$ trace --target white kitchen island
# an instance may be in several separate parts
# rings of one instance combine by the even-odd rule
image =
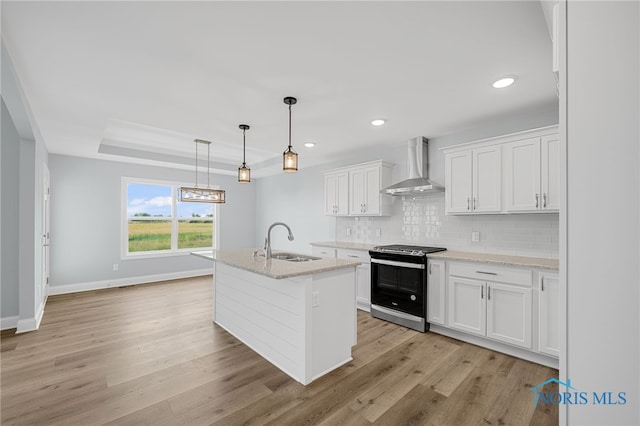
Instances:
[[[192,253],[214,261],[213,284],[213,321],[297,381],[305,385],[351,360],[351,348],[356,342],[356,316],[355,291],[357,261],[329,258],[324,258],[303,262],[296,262],[252,256],[253,249],[221,250]]]

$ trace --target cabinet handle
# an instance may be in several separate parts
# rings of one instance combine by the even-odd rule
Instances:
[[[484,287],[485,286],[481,287],[481,299],[485,298],[484,297]]]
[[[467,204],[467,210],[470,210],[470,198],[468,197],[466,198]]]
[[[473,197],[473,209],[475,212],[476,208],[476,197]]]
[[[547,194],[545,193],[543,193],[543,208],[546,208],[547,206]]]
[[[429,273],[431,276],[432,272],[432,264],[429,264]]]
[[[477,271],[475,272],[481,274],[492,275],[497,276],[499,274],[492,272]]]
[[[535,195],[536,203],[535,207],[538,208],[539,208],[539,194],[536,193]]]
[[[541,280],[541,291],[544,292],[544,277],[542,277]]]
[[[367,209],[367,207],[366,203],[364,204],[363,205],[363,209],[364,209],[363,213],[366,213]]]
[[[490,293],[491,287],[489,286],[486,288],[488,289],[487,294],[487,300],[490,300],[491,296],[490,298]]]
[[[355,258],[359,258],[358,257],[357,255],[347,255],[347,257]]]

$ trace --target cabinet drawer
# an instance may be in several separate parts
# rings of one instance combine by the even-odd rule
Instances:
[[[318,256],[322,256],[334,258],[336,257],[336,250],[335,248],[320,246],[312,246],[312,254]]]
[[[533,274],[531,270],[523,269],[519,269],[492,265],[484,263],[467,263],[449,262],[449,275],[470,278],[486,281],[501,282],[529,287],[532,287],[532,278]]]
[[[337,249],[337,258],[357,260],[364,263],[370,263],[370,256],[368,251],[359,250],[345,249]]]

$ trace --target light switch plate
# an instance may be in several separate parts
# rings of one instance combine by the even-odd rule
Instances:
[[[312,294],[312,307],[319,307],[320,303],[319,298],[319,291],[313,291]]]
[[[480,232],[478,231],[472,231],[471,241],[474,242],[479,242],[480,240]]]

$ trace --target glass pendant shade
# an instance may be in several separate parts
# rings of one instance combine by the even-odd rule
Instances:
[[[284,103],[288,105],[289,113],[289,142],[287,150],[283,154],[283,172],[290,173],[297,172],[298,168],[298,154],[292,149],[291,138],[291,106],[297,103],[297,99],[293,97],[284,97]]]
[[[181,187],[179,190],[179,200],[182,202],[195,202],[218,203],[225,203],[225,191],[223,190],[206,188],[188,187]]]
[[[179,201],[184,202],[224,203],[226,202],[225,197],[225,191],[223,190],[210,188],[209,183],[209,179],[210,148],[211,142],[199,139],[195,139],[196,147],[196,155],[195,170],[196,174],[195,179],[195,185],[191,187],[184,186],[179,188],[177,196]],[[202,188],[198,187],[198,146],[199,144],[207,145],[207,188]]]
[[[290,145],[287,150],[283,154],[283,171],[288,173],[292,173],[298,171],[298,154],[292,149]]]
[[[241,183],[250,183],[250,168],[245,165],[247,164],[243,163],[241,167],[238,168],[238,182]]]

